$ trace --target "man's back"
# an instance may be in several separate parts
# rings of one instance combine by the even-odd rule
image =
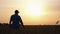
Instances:
[[[19,11],[17,10],[15,10],[15,14],[11,16],[10,21],[10,23],[11,27],[15,29],[16,27],[16,29],[20,27],[18,26],[21,25],[23,26],[23,23],[21,17],[18,15]]]
[[[11,16],[12,24],[19,24],[19,23],[21,19],[19,15],[13,15]]]

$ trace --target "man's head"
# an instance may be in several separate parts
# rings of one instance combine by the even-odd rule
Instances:
[[[20,12],[17,10],[15,10],[15,14],[18,14]]]

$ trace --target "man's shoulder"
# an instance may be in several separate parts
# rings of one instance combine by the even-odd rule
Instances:
[[[15,16],[16,15],[11,15],[11,17]]]
[[[16,16],[21,17],[18,15],[11,15],[11,17],[15,17]]]
[[[20,17],[19,14],[18,16]]]

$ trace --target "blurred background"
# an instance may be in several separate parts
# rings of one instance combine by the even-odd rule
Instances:
[[[24,25],[56,25],[56,23],[59,19],[60,22],[60,4],[60,0],[0,0],[0,23],[8,23],[9,24],[10,17],[13,13],[14,15],[14,12],[16,9],[19,10],[20,13],[19,14],[21,17],[23,21]],[[60,25],[60,23],[59,21],[58,25]]]

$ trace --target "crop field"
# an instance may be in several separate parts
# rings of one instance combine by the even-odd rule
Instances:
[[[60,25],[24,25],[24,28],[20,26],[19,29],[15,29],[9,28],[11,27],[7,24],[0,24],[0,34],[60,34]]]

